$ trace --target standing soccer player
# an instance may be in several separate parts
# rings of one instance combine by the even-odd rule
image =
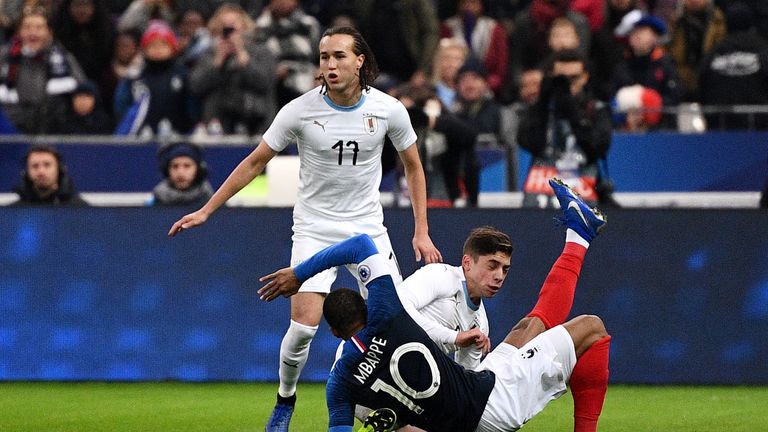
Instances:
[[[425,178],[415,143],[416,137],[405,108],[395,99],[369,85],[377,76],[378,68],[372,52],[357,30],[347,27],[328,29],[321,38],[319,46],[322,85],[293,100],[281,109],[257,148],[238,165],[211,199],[198,211],[184,216],[170,228],[169,237],[205,222],[211,214],[264,170],[267,163],[290,143],[297,142],[300,156],[300,183],[297,202],[294,208],[293,242],[291,265],[297,265],[325,247],[360,233],[370,235],[380,252],[386,255],[389,268],[396,282],[402,279],[383,221],[383,213],[378,190],[381,178],[381,154],[386,136],[390,138],[404,165],[414,213],[415,229],[412,244],[417,259],[430,263],[442,261],[442,257],[428,235]],[[277,403],[266,427],[267,431],[287,431],[296,401],[296,385],[308,356],[309,347],[321,320],[323,301],[336,277],[336,268],[330,268],[304,281],[297,294],[291,298],[291,322],[281,344]],[[361,293],[367,295],[361,283]]]
[[[412,425],[428,431],[515,431],[541,411],[547,403],[565,393],[567,383],[581,403],[575,405],[576,431],[596,431],[608,381],[608,358],[610,339],[601,320],[594,316],[580,316],[562,324],[550,326],[562,319],[563,307],[551,292],[547,295],[541,293],[535,309],[515,325],[502,343],[489,354],[474,371],[465,369],[447,357],[423,329],[409,316],[399,298],[392,279],[387,273],[385,256],[377,252],[375,244],[365,236],[359,236],[326,249],[294,268],[284,269],[261,278],[270,281],[258,292],[267,299],[328,267],[346,263],[357,263],[358,275],[368,286],[370,295],[367,303],[354,291],[342,289],[332,292],[325,300],[323,312],[333,334],[346,340],[342,355],[331,372],[326,389],[331,432],[347,432],[352,430],[355,406],[391,409],[402,424]],[[562,182],[551,180],[551,185],[560,202],[569,237],[577,236],[576,242],[588,245],[605,224],[605,218],[597,211],[590,208]],[[510,262],[508,249],[490,254],[498,264],[487,267],[497,284],[502,281]]]

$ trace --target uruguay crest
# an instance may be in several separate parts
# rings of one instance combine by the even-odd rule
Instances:
[[[363,115],[364,126],[366,131],[369,135],[375,135],[378,129],[378,125],[377,118],[372,115]]]

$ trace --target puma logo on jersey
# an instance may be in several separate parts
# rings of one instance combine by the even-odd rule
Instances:
[[[323,122],[325,123],[320,123],[319,121],[315,120],[314,119],[313,124],[320,126],[323,130],[325,133],[325,125],[329,122],[327,121]]]

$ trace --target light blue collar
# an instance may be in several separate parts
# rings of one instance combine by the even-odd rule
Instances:
[[[466,303],[471,310],[476,311],[479,309],[479,304],[476,305],[469,296],[466,280],[462,280],[462,285],[465,296]]]
[[[366,95],[362,93],[360,99],[354,105],[350,106],[344,106],[338,105],[332,101],[330,97],[326,94],[322,97],[328,105],[335,110],[344,112],[348,112],[353,111],[360,107],[365,101]]]

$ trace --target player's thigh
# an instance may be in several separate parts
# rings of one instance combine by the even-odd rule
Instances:
[[[293,267],[308,259],[318,252],[331,245],[331,242],[323,241],[308,237],[297,238],[294,236],[291,255],[291,266]],[[334,267],[321,272],[306,280],[299,289],[299,293],[308,292],[327,294],[330,292],[331,287],[337,276],[337,268]]]
[[[318,326],[322,318],[322,312],[323,304],[326,294],[315,292],[300,292],[291,297],[291,320],[307,326]]]
[[[372,238],[380,254],[386,258],[389,266],[390,273],[392,276],[395,286],[401,283],[403,279],[396,256],[390,242],[388,235],[385,233]],[[360,279],[357,273],[356,265],[347,265],[346,267],[350,274],[354,276],[357,281],[361,294],[367,300],[367,289],[364,284]]]
[[[519,348],[532,340],[546,330],[544,323],[538,317],[525,317],[516,324],[504,339],[504,342]]]
[[[519,428],[542,410],[550,402],[565,393],[567,384],[576,361],[575,349],[569,333],[563,326],[557,326],[537,336],[519,348],[503,343],[493,350],[479,366],[478,370],[488,369],[496,374],[496,383],[487,404],[477,431],[506,430]]]

